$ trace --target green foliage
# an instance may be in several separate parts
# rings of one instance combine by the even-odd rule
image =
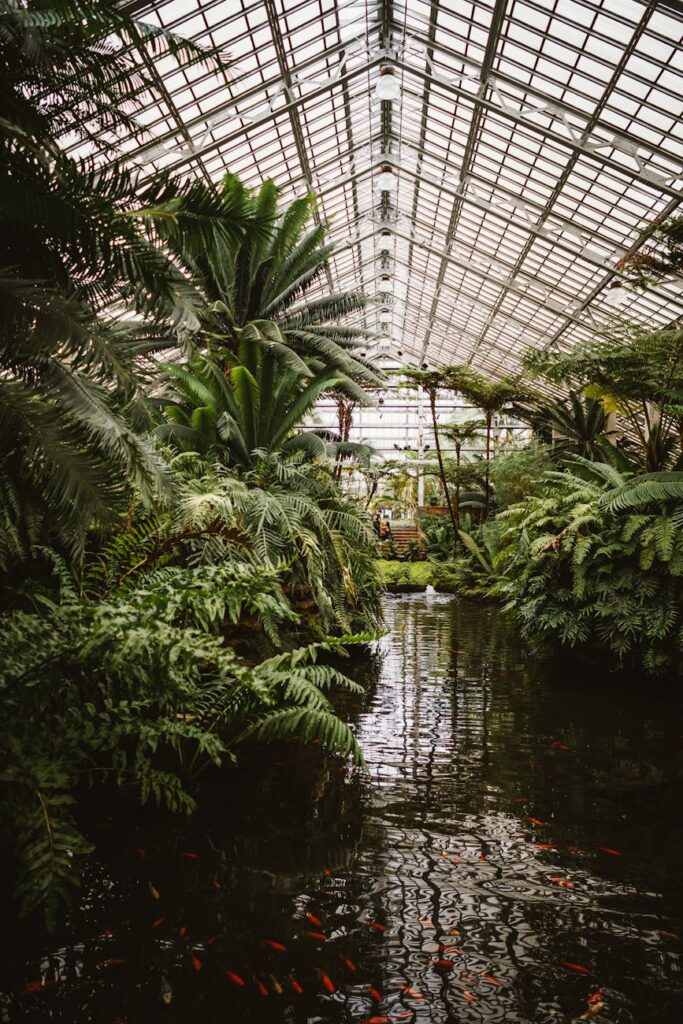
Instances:
[[[609,653],[616,666],[639,662],[648,673],[679,668],[683,646],[683,538],[676,520],[680,520],[680,480],[660,480],[661,474],[630,480],[613,468],[573,456],[566,471],[545,473],[542,494],[532,496],[500,513],[495,524],[503,554],[497,569],[498,578],[489,591],[503,597],[518,617],[527,636],[573,646],[590,646]]]
[[[532,443],[521,448],[499,453],[491,465],[490,476],[497,509],[503,509],[522,500],[528,496],[540,492],[542,475],[552,468],[550,452],[544,445]]]
[[[125,583],[135,583],[140,572],[163,565],[221,565],[225,560],[248,558],[267,568],[282,567],[287,587],[299,598],[312,598],[316,619],[307,623],[319,633],[347,633],[375,626],[380,622],[379,595],[374,565],[375,541],[367,514],[358,504],[342,496],[328,466],[263,454],[250,472],[239,476],[219,465],[212,465],[195,455],[178,456],[172,464],[179,476],[173,508],[165,517],[142,521],[115,537],[109,545],[91,561],[83,583],[87,591],[104,593]],[[258,611],[269,635],[278,635],[277,618],[262,607]]]
[[[190,43],[129,15],[113,0],[27,0],[26,4],[0,0],[0,91],[4,116],[0,122],[0,156],[5,172],[0,203],[0,485],[11,542],[4,547],[5,562],[30,557],[37,543],[54,543],[78,559],[90,524],[108,523],[125,502],[129,484],[151,505],[165,493],[169,480],[154,445],[139,434],[142,402],[156,349],[173,346],[198,327],[202,295],[167,255],[170,243],[225,244],[238,238],[245,223],[238,196],[219,197],[199,182],[182,185],[161,177],[138,190],[130,173],[115,164],[103,167],[69,156],[59,142],[65,138],[87,144],[93,136],[114,141],[123,130],[142,136],[134,116],[156,85],[134,69],[167,52],[186,62],[214,58]]]
[[[354,734],[336,716],[328,694],[335,688],[360,689],[336,669],[317,662],[321,651],[343,649],[333,641],[275,655],[259,663],[242,660],[224,640],[226,628],[252,614],[291,620],[294,616],[274,570],[236,562],[194,569],[168,567],[140,576],[135,587],[119,590],[96,604],[65,593],[63,603],[41,615],[18,612],[6,617],[0,629],[0,679],[4,716],[3,738],[0,742],[3,835],[17,863],[20,901],[25,914],[41,907],[50,926],[72,894],[89,845],[79,831],[74,814],[75,787],[109,782],[137,793],[143,803],[151,800],[176,812],[191,812],[195,802],[188,785],[206,763],[222,764],[246,738],[268,741],[287,739],[297,732],[305,739],[317,738],[328,750],[361,760]]]
[[[605,446],[608,442],[605,436],[607,417],[603,404],[596,398],[586,397],[571,390],[567,396],[543,397],[524,403],[515,403],[514,410],[517,415],[531,424],[535,431],[550,445],[549,454],[556,459],[566,454],[577,454],[594,461],[606,461]]]
[[[599,401],[606,413],[616,412],[626,423],[630,437],[626,439],[624,452],[630,459],[632,469],[658,471],[673,467],[682,454],[681,445],[683,421],[683,331],[678,327],[652,331],[626,324],[608,334],[576,346],[570,353],[562,354],[534,350],[526,356],[525,365],[530,374],[541,375],[552,383],[582,389],[585,396]]]

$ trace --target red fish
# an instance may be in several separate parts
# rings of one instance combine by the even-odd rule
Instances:
[[[322,870],[322,874],[327,877],[331,877],[332,873],[330,869],[326,867],[325,866]]]
[[[674,939],[678,939],[678,934],[670,931],[662,930],[658,930],[659,935],[665,938]]]
[[[274,940],[268,939],[264,939],[263,942],[264,944],[277,951],[286,951],[286,946],[279,942]]]
[[[222,936],[220,935],[215,935],[210,937],[204,942],[207,947],[212,945]]]
[[[327,937],[324,933],[313,931],[306,931],[305,933],[307,936],[320,941],[327,941]]]
[[[614,849],[605,847],[600,845],[597,849],[610,855],[619,857],[621,854],[620,852]]]
[[[375,921],[369,920],[364,920],[362,923],[376,931],[381,932],[385,932],[388,930],[387,927]]]
[[[592,972],[585,967],[579,964],[571,962],[563,961],[562,965],[569,969],[585,975],[590,975]]]
[[[221,889],[222,887],[221,883],[215,879],[213,880],[212,881],[212,885],[217,889]]]
[[[318,972],[320,978],[324,986],[328,992],[333,993],[336,991],[336,987],[330,978],[326,973],[319,969]]]
[[[484,862],[486,859],[485,853],[482,851],[479,856],[479,860],[480,862]]]
[[[46,979],[29,983],[20,989],[19,994],[23,996],[36,993],[55,986],[59,981],[55,979]]]
[[[203,965],[200,959],[193,953],[191,956],[192,965],[195,971],[200,971]]]
[[[493,976],[489,974],[480,975],[481,979],[495,986],[500,986],[500,982]]]
[[[412,998],[419,1000],[422,1000],[424,997],[411,986],[402,984],[400,987],[406,994]]]
[[[383,998],[381,994],[377,989],[372,986],[368,986],[369,993],[374,1000],[378,1002],[382,1002]]]
[[[603,997],[603,992],[600,988],[594,992],[590,994],[587,1001],[590,1007],[596,1003],[601,1001]]]
[[[373,1016],[365,1019],[363,1024],[389,1024],[391,1018],[383,1015],[379,1016]]]
[[[187,859],[195,860],[199,859],[199,854],[192,852],[185,852],[181,851],[178,855]]]
[[[341,954],[340,958],[347,968],[349,970],[354,973],[357,971],[357,967],[353,961],[342,955]]]
[[[543,826],[544,824],[543,822],[538,819],[535,818],[530,816],[527,816],[527,820],[533,824],[534,825],[539,826]]]
[[[429,919],[418,919],[418,923],[424,926],[434,927],[433,922]]]
[[[226,970],[226,975],[236,986],[241,987],[245,987],[245,982],[243,978],[239,975],[229,970]]]
[[[448,931],[449,936],[450,935],[460,935],[460,932],[457,928],[453,928]]]
[[[568,880],[558,877],[550,877],[548,880],[560,886],[567,888],[574,888],[575,884]]]
[[[431,962],[431,966],[437,969],[442,970],[452,970],[456,965],[454,961],[447,959],[438,959]]]
[[[166,921],[167,917],[166,919],[165,915],[154,920],[151,925],[152,928],[156,928]]]
[[[560,741],[554,741],[549,745],[554,749],[566,751],[571,750],[570,746]]]
[[[254,979],[257,987],[261,995],[265,997],[269,996],[269,992],[266,986],[258,979]]]
[[[294,978],[290,978],[290,983],[293,990],[298,994],[303,994],[303,989],[299,982]]]
[[[533,845],[538,849],[541,850],[558,850],[558,845],[551,843],[537,843]]]
[[[439,945],[438,947],[439,951],[453,954],[462,955],[462,951],[458,948],[454,946],[450,945]]]
[[[127,962],[126,958],[111,958],[104,962],[106,966],[117,966],[125,964]]]
[[[475,1000],[471,993],[467,990],[461,987],[459,990],[464,999],[470,1004],[473,1004]]]
[[[108,929],[104,929],[102,933],[102,937],[107,938],[113,938],[114,934],[112,930]]]
[[[311,913],[306,911],[305,915],[306,919],[313,925],[317,927],[321,927],[322,923],[320,919]]]
[[[523,804],[528,803],[530,798],[526,796],[520,796],[511,800],[512,804]]]
[[[183,925],[178,928],[178,933],[180,937],[184,937],[186,935],[187,931],[187,926]]]

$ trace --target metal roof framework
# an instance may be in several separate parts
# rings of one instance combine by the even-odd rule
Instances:
[[[216,181],[228,169],[252,186],[274,177],[287,200],[313,189],[336,247],[321,288],[360,288],[377,298],[359,318],[377,335],[374,352],[393,364],[468,362],[494,377],[517,371],[528,347],[570,348],[616,318],[660,327],[683,315],[683,279],[669,279],[644,292],[620,288],[619,259],[643,246],[658,224],[677,211],[683,199],[683,4],[640,0],[311,0],[137,0],[126,5],[144,19],[221,50],[227,63],[224,73],[200,64],[184,69],[169,55],[146,66],[156,90],[142,116],[151,141],[115,140],[121,157],[137,166],[142,178],[160,169]],[[398,87],[394,100],[376,98],[380,72],[391,70]],[[103,152],[111,160],[111,139],[103,141]]]

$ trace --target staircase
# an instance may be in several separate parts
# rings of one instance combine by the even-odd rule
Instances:
[[[393,541],[397,552],[400,556],[405,553],[411,542],[420,540],[421,536],[420,531],[414,526],[392,526],[392,533]]]

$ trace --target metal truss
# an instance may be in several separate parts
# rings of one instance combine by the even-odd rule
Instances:
[[[221,50],[226,60],[222,73],[207,65],[182,70],[170,56],[148,65],[149,105],[143,117],[151,138],[142,147],[129,139],[103,139],[102,158],[110,161],[112,148],[144,178],[160,170],[215,181],[229,168],[251,185],[272,176],[288,198],[313,189],[336,246],[320,289],[361,288],[375,296],[365,313],[353,317],[376,333],[376,353],[391,363],[469,362],[494,376],[515,371],[528,347],[570,348],[623,315],[640,324],[665,326],[683,315],[683,281],[671,279],[643,292],[625,291],[618,261],[648,245],[652,232],[683,203],[683,11],[680,4],[639,0],[294,0],[134,0],[126,6],[141,17]],[[401,96],[390,101],[374,99],[381,68],[393,70]],[[380,192],[376,178],[386,165],[393,170],[396,188]]]

